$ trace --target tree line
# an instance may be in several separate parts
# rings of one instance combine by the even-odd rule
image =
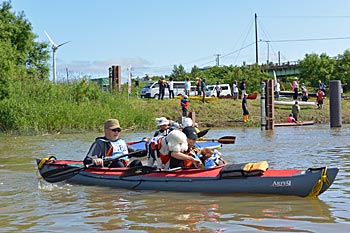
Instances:
[[[297,67],[301,73],[297,74],[300,83],[304,83],[306,87],[311,87],[309,91],[317,91],[318,84],[320,80],[327,85],[330,80],[340,80],[343,86],[343,91],[347,93],[350,89],[350,50],[345,50],[343,54],[339,54],[336,58],[333,58],[324,53],[320,55],[313,53],[305,55],[304,59],[299,60]],[[252,64],[254,65],[234,66],[214,66],[201,71],[197,66],[192,67],[191,72],[186,72],[182,65],[178,66],[174,65],[172,72],[169,76],[179,81],[188,78],[194,81],[196,77],[205,78],[209,84],[215,84],[216,82],[232,84],[235,80],[239,83],[242,79],[246,79],[247,83],[247,90],[249,93],[260,92],[260,84],[263,80],[274,78],[266,72],[264,72],[266,65],[260,65]],[[290,84],[293,80],[295,76],[284,77],[279,78],[283,86],[288,90],[290,90]]]

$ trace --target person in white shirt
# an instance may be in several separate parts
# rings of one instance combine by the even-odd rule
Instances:
[[[280,81],[278,78],[277,81],[275,85],[275,97],[277,101],[280,100]]]
[[[233,84],[233,89],[232,87],[233,93],[233,98],[234,100],[238,100],[238,94],[239,90],[237,84],[238,84],[237,81],[234,81]]]
[[[191,86],[191,82],[189,78],[187,78],[185,84],[185,95],[190,96]]]
[[[169,98],[172,99],[174,98],[174,90],[173,79],[171,76],[167,84],[169,92]]]

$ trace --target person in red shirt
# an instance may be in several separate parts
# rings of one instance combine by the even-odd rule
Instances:
[[[322,109],[324,96],[326,94],[321,90],[323,89],[319,89],[317,93],[317,103],[318,109]]]
[[[297,122],[293,116],[292,112],[291,115],[290,113],[286,120],[288,123],[297,123]]]

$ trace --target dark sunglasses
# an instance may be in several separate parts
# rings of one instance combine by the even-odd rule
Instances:
[[[116,132],[121,132],[121,129],[119,128],[115,128],[117,129],[110,129],[111,131]]]

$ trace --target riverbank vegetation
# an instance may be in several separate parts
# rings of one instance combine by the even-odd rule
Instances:
[[[11,3],[6,1],[0,5],[0,121],[0,132],[5,135],[22,134],[65,133],[95,130],[100,130],[106,118],[118,118],[125,129],[155,129],[155,117],[166,116],[176,120],[181,114],[179,100],[175,99],[170,100],[138,99],[135,90],[128,96],[126,84],[121,91],[113,90],[104,93],[97,84],[90,82],[86,76],[74,81],[63,83],[52,83],[49,79],[49,45],[45,42],[36,42],[37,37],[32,31],[32,25],[25,17],[23,12],[16,14],[11,12]],[[235,127],[239,126],[260,127],[260,100],[249,100],[250,120],[247,124],[242,123],[241,102],[228,99],[223,99],[204,104],[199,101],[191,101],[189,111],[196,112],[196,120],[200,125],[208,127]],[[272,64],[255,65],[213,67],[203,70],[195,66],[187,73],[182,65],[174,66],[172,73],[168,77],[172,77],[176,80],[194,79],[198,77],[207,78],[207,84],[213,84],[217,82],[232,84],[234,80],[241,81],[244,77],[247,81],[247,91],[251,93],[260,91],[260,83],[264,80],[271,78],[265,69]],[[326,84],[331,80],[342,80],[344,92],[349,92],[350,52],[347,50],[336,58],[331,58],[325,54],[306,54],[305,58],[299,61],[300,76],[298,75],[300,82],[310,87],[310,91],[317,86],[318,80],[322,80]],[[314,120],[318,123],[327,123],[329,119],[329,111],[327,100],[324,109],[319,111],[312,107],[303,108],[299,117],[303,120]],[[283,121],[290,111],[290,107],[278,107],[275,113],[276,121]],[[293,77],[281,78],[282,89],[290,90],[290,84]],[[348,102],[343,102],[343,114],[344,122],[349,120]],[[160,77],[154,77],[155,81]]]
[[[49,81],[22,80],[17,82],[9,91],[11,97],[0,101],[0,123],[2,134],[14,135],[20,134],[69,133],[87,131],[101,131],[103,123],[108,118],[118,118],[125,130],[154,130],[156,126],[155,117],[165,116],[177,121],[181,115],[180,100],[175,98],[162,100],[137,98],[134,92],[129,97],[126,91],[111,93],[101,91],[100,87],[93,83],[84,80],[66,84],[53,84]],[[201,127],[260,127],[260,99],[248,100],[250,119],[249,123],[243,123],[242,117],[241,102],[230,99],[221,99],[205,103],[197,100],[190,101],[189,111],[195,112],[196,120]],[[325,99],[324,109],[319,110],[314,106],[301,106],[300,120],[313,120],[319,124],[329,124],[329,100]],[[275,106],[275,122],[283,122],[291,111],[291,106]],[[342,101],[343,123],[349,123],[349,101]]]

